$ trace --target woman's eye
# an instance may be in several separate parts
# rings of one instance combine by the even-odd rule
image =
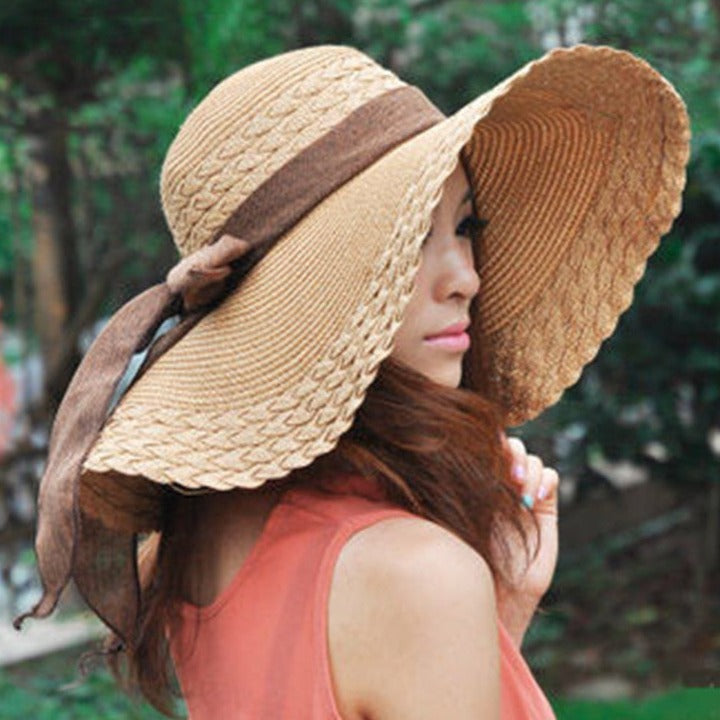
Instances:
[[[479,236],[488,223],[488,221],[482,218],[479,218],[474,215],[469,215],[462,220],[456,231],[458,235],[464,235],[471,238],[475,238]]]

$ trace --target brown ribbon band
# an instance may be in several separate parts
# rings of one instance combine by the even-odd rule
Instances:
[[[34,609],[16,619],[16,627],[28,616],[43,617],[53,611],[62,590],[73,576],[87,603],[120,638],[132,644],[137,627],[139,594],[134,531],[123,534],[100,527],[97,518],[87,515],[79,501],[79,480],[83,463],[106,421],[118,388],[134,355],[147,353],[134,380],[233,290],[273,243],[332,192],[396,146],[443,120],[444,116],[417,88],[403,85],[364,104],[288,162],[255,190],[227,221],[211,242],[228,233],[249,242],[250,250],[232,264],[221,291],[210,304],[183,315],[181,294],[171,292],[166,282],[152,287],[119,309],[85,355],[59,407],[52,430],[47,466],[40,485],[36,550],[44,594]],[[154,338],[164,320],[179,313],[182,320],[158,339]]]
[[[153,343],[139,372],[138,377],[159,357],[177,342],[210,310],[228,295],[270,249],[278,239],[330,194],[393,148],[441,121],[445,116],[416,87],[408,85],[393,89],[367,102],[290,160],[248,196],[216,234],[213,243],[225,235],[232,235],[247,242],[251,248],[232,264],[232,272],[224,281],[224,287],[205,309],[188,313],[181,322]]]
[[[214,239],[226,233],[247,239],[253,247],[271,243],[293,226],[308,212],[327,196],[395,146],[444,119],[444,115],[414,86],[403,86],[387,92],[367,102],[294,157],[256,189],[227,221]]]

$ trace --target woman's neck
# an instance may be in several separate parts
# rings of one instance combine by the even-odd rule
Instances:
[[[193,509],[195,551],[187,569],[183,597],[195,605],[209,605],[235,576],[260,536],[270,513],[280,499],[283,489],[274,484],[251,490],[243,489],[210,493],[192,498],[189,502],[198,503]]]

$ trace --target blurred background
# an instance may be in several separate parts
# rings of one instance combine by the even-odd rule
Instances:
[[[73,663],[99,632],[70,590],[54,621],[30,622],[20,635],[9,626],[11,618],[39,598],[32,548],[37,484],[43,467],[52,415],[81,355],[108,315],[127,299],[164,277],[176,255],[160,211],[157,183],[164,152],[185,115],[216,81],[250,62],[292,48],[321,43],[354,44],[423,90],[445,113],[452,112],[532,58],[555,46],[584,42],[624,48],[646,59],[676,85],[688,104],[693,128],[692,154],[682,214],[651,259],[632,306],[579,381],[556,406],[515,433],[562,474],[561,554],[555,582],[528,634],[522,650],[561,718],[720,718],[720,560],[720,21],[720,0],[538,0],[531,2],[491,2],[456,0],[244,0],[3,0],[0,10],[0,712],[3,718],[157,717],[144,706],[125,702],[101,669],[78,684]]]

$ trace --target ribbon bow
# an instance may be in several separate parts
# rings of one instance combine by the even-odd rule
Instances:
[[[234,282],[247,268],[238,264],[251,247],[249,242],[227,234],[177,263],[170,271],[165,282],[157,284],[129,301],[115,313],[91,346],[74,375],[56,415],[50,440],[48,462],[40,489],[40,501],[43,511],[38,518],[36,547],[45,550],[38,553],[38,564],[46,593],[36,607],[14,620],[17,628],[27,615],[43,616],[52,611],[60,590],[70,579],[73,559],[71,554],[50,551],[62,539],[61,545],[78,538],[88,522],[72,510],[76,493],[68,490],[73,487],[85,459],[114,406],[132,381],[199,321],[213,305],[230,291]],[[129,619],[123,616],[133,608],[119,608],[117,618],[106,612],[104,619],[114,628],[126,627]],[[173,328],[159,337],[159,328],[170,318],[177,315],[180,319]],[[80,551],[75,556],[76,569],[86,561]],[[130,361],[142,354],[133,366]],[[78,582],[85,575],[78,573]]]
[[[219,299],[223,294],[225,287],[224,282],[231,274],[233,270],[232,263],[244,255],[250,247],[250,242],[225,233],[216,243],[204,246],[177,263],[167,274],[166,283],[171,293],[182,296],[183,309],[187,312],[192,312]]]

